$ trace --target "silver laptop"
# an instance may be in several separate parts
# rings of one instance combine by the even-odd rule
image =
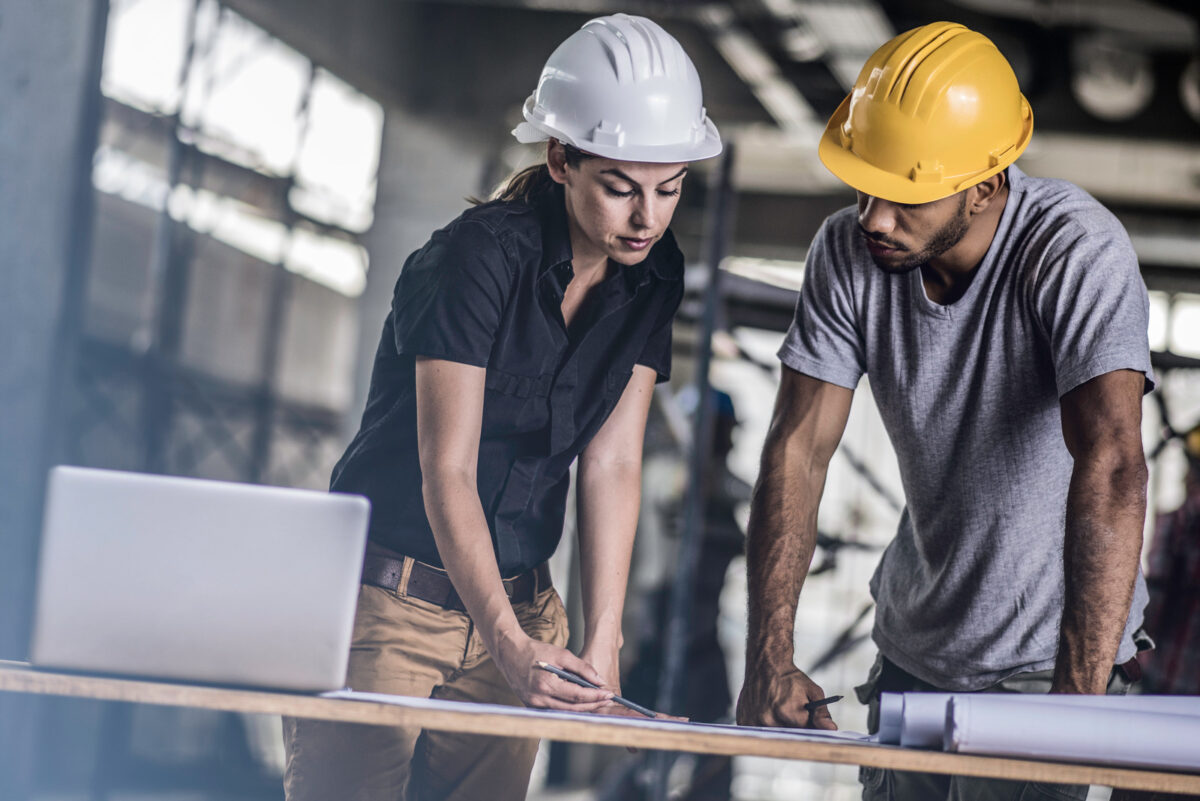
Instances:
[[[299,691],[323,691],[343,688],[369,517],[369,502],[358,496],[72,467],[55,467],[50,474],[37,586],[31,658],[36,666],[197,682],[271,687]]]

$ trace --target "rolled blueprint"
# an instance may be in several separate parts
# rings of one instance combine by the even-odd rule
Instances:
[[[961,693],[881,693],[878,742],[917,748],[943,748],[947,724],[947,704],[951,698],[985,697],[998,699],[1007,705],[1041,705],[1049,703],[1064,706],[1078,706],[1135,711],[1200,715],[1200,696],[1155,696],[1139,695],[1109,696],[1028,694],[1004,693],[981,694]],[[1038,715],[1035,709],[1023,714]]]
[[[904,693],[904,700],[900,742],[901,746],[919,748],[942,748],[947,720],[947,704],[955,695],[947,693]]]
[[[1036,696],[1042,701],[1029,703],[1027,697],[1004,694],[958,694],[948,702],[944,745],[947,751],[1078,761],[1123,766],[1200,770],[1200,714],[1196,714],[1198,698],[1174,698],[1175,711],[1149,710],[1148,706],[1165,706],[1167,701],[1153,701],[1136,705],[1132,703],[1149,697],[1124,697],[1090,696],[1098,704],[1075,701],[1088,696],[1073,696],[1064,704],[1065,696]]]
[[[918,748],[941,748],[945,729],[947,701],[953,696],[949,693],[885,693],[880,694],[880,717],[877,738],[879,742]]]
[[[904,700],[904,695],[900,693],[885,693],[880,694],[878,741],[887,744],[899,744],[901,740],[901,729]]]
[[[878,742],[917,748],[942,748],[945,729],[947,703],[954,694],[946,693],[881,693]]]

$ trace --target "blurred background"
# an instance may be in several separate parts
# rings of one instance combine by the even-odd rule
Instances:
[[[809,241],[822,219],[854,198],[816,159],[817,136],[870,53],[897,32],[941,18],[962,22],[990,36],[1011,62],[1035,111],[1035,138],[1019,164],[1029,174],[1071,179],[1112,208],[1132,236],[1151,299],[1150,338],[1160,386],[1145,402],[1144,438],[1152,473],[1147,549],[1155,516],[1181,504],[1185,463],[1178,435],[1200,420],[1200,11],[1193,0],[744,0],[730,3],[556,0],[0,0],[0,659],[25,659],[46,469],[64,463],[321,489],[362,413],[371,358],[401,263],[412,249],[514,170],[540,158],[508,135],[552,48],[592,16],[620,11],[651,15],[679,39],[700,70],[708,112],[735,148],[731,159],[694,165],[673,226],[689,261],[689,292],[675,329],[675,374],[657,398],[648,432],[643,511],[627,610],[625,690],[655,702],[666,662],[662,637],[679,564],[695,563],[685,615],[692,628],[680,697],[706,696],[711,720],[727,716],[741,682],[746,608],[740,532],[778,380],[775,352],[789,323]],[[282,748],[278,718],[0,695],[0,799],[281,799]],[[902,500],[895,460],[868,391],[860,387],[820,512],[821,543],[796,621],[797,660],[829,692],[848,696],[834,710],[841,727],[865,731],[865,711],[852,697],[874,657],[867,579],[894,529]],[[669,765],[674,798],[857,799],[854,767],[740,758],[730,761],[684,757]],[[640,798],[655,760],[608,748],[546,743],[536,768],[531,798]],[[557,558],[556,585],[577,614],[569,535]],[[685,489],[701,475],[707,500],[689,517]],[[689,462],[689,442],[707,443]]]

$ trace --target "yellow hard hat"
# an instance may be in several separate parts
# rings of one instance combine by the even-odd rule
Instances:
[[[900,34],[878,49],[865,64],[852,90],[831,117],[819,144],[819,155],[826,167],[845,183],[867,194],[897,203],[925,203],[953,195],[1003,170],[1023,152],[1033,132],[1033,115],[1029,103],[1021,93],[1011,66],[989,39],[959,24],[938,21]]]

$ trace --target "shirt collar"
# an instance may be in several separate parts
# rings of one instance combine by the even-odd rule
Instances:
[[[561,185],[555,183],[545,197],[540,200],[537,207],[542,231],[542,259],[538,274],[539,278],[552,269],[572,260],[572,251],[563,189]]]

